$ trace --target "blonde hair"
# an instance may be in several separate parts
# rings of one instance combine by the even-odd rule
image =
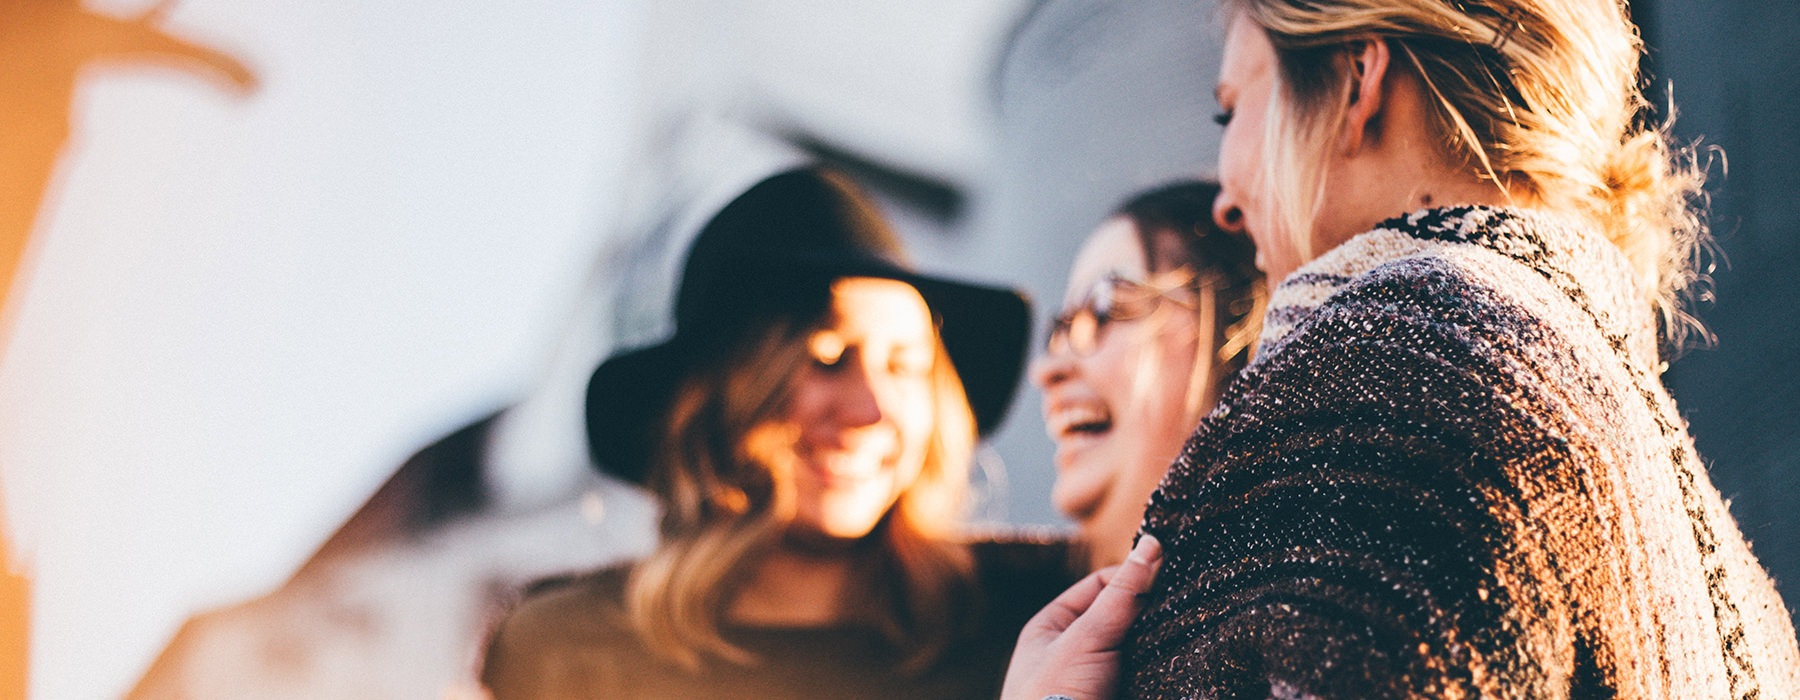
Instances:
[[[757,463],[745,445],[784,408],[793,380],[811,358],[805,339],[815,324],[776,319],[712,365],[690,375],[677,390],[648,484],[663,506],[660,547],[632,570],[625,601],[634,628],[654,652],[693,671],[710,659],[750,665],[759,660],[724,639],[720,631],[733,589],[753,570],[757,559],[778,547],[795,510],[790,480],[782,475],[783,466]],[[932,662],[958,629],[956,604],[972,589],[973,564],[965,547],[952,540],[961,519],[975,437],[974,418],[960,382],[939,339],[931,375],[936,419],[919,474],[873,532],[869,565],[858,567],[865,579],[856,590],[867,592],[875,626],[897,647],[908,651],[903,670],[917,670]]]
[[[1692,332],[1705,333],[1684,306],[1702,277],[1695,271],[1708,237],[1702,212],[1704,175],[1691,147],[1672,147],[1666,124],[1649,124],[1651,111],[1639,85],[1640,39],[1622,0],[1225,0],[1229,10],[1263,28],[1276,50],[1280,100],[1271,101],[1265,135],[1265,185],[1280,209],[1274,213],[1305,258],[1315,256],[1308,236],[1325,186],[1322,160],[1308,155],[1323,152],[1342,122],[1351,90],[1349,54],[1361,40],[1386,40],[1393,49],[1395,65],[1419,78],[1433,103],[1445,154],[1506,192],[1524,192],[1550,210],[1576,215],[1598,227],[1630,262],[1645,300],[1657,313],[1665,340],[1677,348]]]
[[[1197,420],[1203,412],[1216,402],[1226,383],[1247,365],[1261,330],[1262,318],[1268,306],[1268,293],[1261,274],[1248,278],[1235,277],[1215,265],[1197,269],[1194,287],[1198,292],[1196,307],[1196,327],[1201,353],[1196,359],[1183,404],[1190,417]]]

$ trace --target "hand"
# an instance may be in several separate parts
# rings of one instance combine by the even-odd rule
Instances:
[[[1121,641],[1141,607],[1140,596],[1147,590],[1163,560],[1160,543],[1147,533],[1141,537],[1123,564],[1094,572],[1065,591],[1032,618],[1023,629],[1009,665],[1001,700],[1039,700],[1056,694],[1080,700],[1105,700],[1114,696],[1119,674]]]

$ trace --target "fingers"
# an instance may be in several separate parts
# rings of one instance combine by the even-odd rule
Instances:
[[[1162,562],[1161,544],[1152,535],[1144,534],[1126,560],[1106,578],[1104,586],[1092,599],[1077,619],[1066,626],[1070,633],[1090,639],[1101,648],[1116,648],[1141,607],[1141,595],[1148,591],[1156,573]]]
[[[1134,597],[1147,592],[1162,562],[1163,557],[1160,541],[1148,533],[1142,535],[1127,558],[1107,584],[1108,589],[1118,588],[1124,590]]]
[[[1116,567],[1108,567],[1088,575],[1056,597],[1034,616],[1027,626],[1028,631],[1059,633],[1066,629],[1089,608],[1107,586],[1107,577]]]
[[[1075,697],[1108,697],[1117,686],[1120,660],[1119,645],[1141,606],[1139,598],[1148,588],[1162,560],[1161,545],[1155,538],[1144,534],[1122,565],[1096,571],[1065,591],[1031,619],[1021,634],[1008,669],[1002,695],[1003,700],[1033,700],[1059,694]]]

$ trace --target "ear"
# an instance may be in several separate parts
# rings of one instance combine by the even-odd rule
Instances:
[[[1391,53],[1388,41],[1372,37],[1353,45],[1348,57],[1350,86],[1349,99],[1341,134],[1341,145],[1345,153],[1354,153],[1362,148],[1375,118],[1381,113],[1386,96],[1383,86],[1390,64]]]

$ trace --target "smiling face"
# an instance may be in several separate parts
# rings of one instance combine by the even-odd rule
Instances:
[[[1146,317],[1108,323],[1090,355],[1078,356],[1063,344],[1035,360],[1030,377],[1044,392],[1044,420],[1056,448],[1057,479],[1052,491],[1052,501],[1060,511],[1077,522],[1098,566],[1122,560],[1140,521],[1146,501],[1198,421],[1198,413],[1187,406],[1200,347],[1194,312],[1179,304],[1163,301]],[[1103,223],[1090,237],[1077,257],[1070,275],[1066,305],[1080,304],[1080,297],[1110,275],[1138,282],[1152,278],[1134,223],[1120,216]]]
[[[772,420],[751,431],[747,451],[762,463],[792,465],[776,473],[790,472],[794,506],[791,528],[800,536],[850,540],[869,534],[919,475],[932,437],[935,416],[932,380],[938,345],[927,303],[913,287],[897,281],[871,278],[844,278],[833,283],[831,309],[826,321],[806,339],[810,359],[795,376],[785,408]],[[758,437],[780,436],[770,441]]]

